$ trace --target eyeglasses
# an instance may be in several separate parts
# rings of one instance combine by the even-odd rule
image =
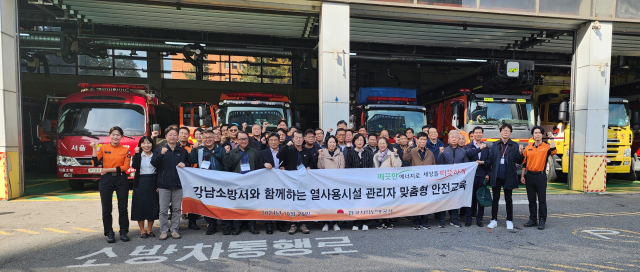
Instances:
[[[237,132],[239,130],[235,129],[231,129],[227,131],[233,132]]]
[[[212,139],[215,137],[203,137],[203,139]]]
[[[247,138],[238,138],[238,141],[246,141],[249,139]]]

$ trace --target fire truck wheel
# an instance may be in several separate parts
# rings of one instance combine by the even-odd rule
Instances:
[[[556,178],[557,180],[557,175],[556,173],[554,160],[553,156],[549,156],[547,160],[546,175],[547,173],[547,183],[555,182]]]
[[[69,184],[72,190],[83,190],[85,182],[84,180],[69,180]]]
[[[636,181],[637,177],[636,173],[634,170],[634,162],[632,158],[630,169],[630,172],[626,174],[622,174],[622,177],[620,177],[624,180],[632,181]]]

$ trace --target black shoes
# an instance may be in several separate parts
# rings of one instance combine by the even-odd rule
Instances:
[[[120,240],[124,242],[126,242],[130,241],[130,239],[127,234],[127,232],[121,231],[120,232]]]
[[[241,229],[239,228],[237,228],[233,230],[232,235],[239,235],[241,233]]]
[[[196,224],[198,223],[192,222],[194,223],[189,223],[188,228],[188,229],[199,230],[200,230],[200,227]]]
[[[465,223],[465,227],[470,227],[471,225],[471,220],[467,220]]]
[[[231,235],[231,230],[229,229],[225,229],[227,228],[223,229],[223,235]]]
[[[273,234],[273,229],[271,228],[267,228],[266,230],[266,234],[270,234],[269,235]]]
[[[484,227],[484,223],[481,221],[477,221],[477,226],[480,227]]]
[[[254,227],[256,226],[250,226],[249,231],[250,229],[250,233],[255,234],[259,234],[260,232]]]
[[[145,239],[149,237],[150,236],[146,233],[142,233],[140,236],[141,239]]]
[[[543,230],[545,229],[545,225],[546,221],[545,219],[540,219],[539,222],[538,228],[539,230]]]
[[[525,222],[524,227],[531,227],[538,226],[538,224],[535,220],[531,220],[531,218],[526,224]]]
[[[216,228],[212,229],[209,228],[209,230],[208,228],[205,234],[208,235],[212,235],[216,233],[217,231],[217,229]]]
[[[116,239],[115,241],[115,235],[113,231],[109,231],[111,232],[108,232],[106,236],[107,236],[107,239],[108,243],[115,243]]]

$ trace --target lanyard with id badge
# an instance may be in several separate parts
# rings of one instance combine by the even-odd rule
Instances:
[[[248,172],[252,169],[250,169],[250,165],[247,163],[248,164],[243,164],[239,165],[241,166],[241,172]]]
[[[301,163],[300,157],[300,153],[298,150],[297,155],[298,159],[297,161],[298,163],[297,170],[303,169],[307,169],[306,168],[302,162]]]
[[[211,161],[202,161],[202,162],[200,166],[201,169],[209,169],[211,163],[209,162]]]
[[[502,153],[502,157],[500,163],[501,164],[505,164],[505,160],[504,156],[508,148],[508,145],[505,145],[505,146]]]

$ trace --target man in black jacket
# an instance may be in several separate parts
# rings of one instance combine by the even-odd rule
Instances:
[[[265,136],[262,132],[260,125],[256,124],[255,123],[252,127],[252,135],[249,140],[249,145],[250,147],[255,149],[258,151],[260,151],[266,148],[266,139],[263,137]]]
[[[373,154],[375,154],[378,150],[377,145],[377,141],[378,139],[376,133],[371,132],[373,133],[369,134],[368,133],[367,143],[364,149],[369,151]]]
[[[513,229],[513,211],[512,190],[518,188],[518,179],[516,165],[522,163],[524,159],[523,153],[524,147],[511,140],[510,136],[512,132],[512,126],[509,124],[503,124],[500,128],[501,139],[492,145],[489,157],[485,161],[486,164],[493,166],[489,175],[492,188],[493,197],[492,210],[492,219],[487,228],[495,228],[497,225],[497,217],[499,206],[500,193],[503,186],[504,190],[507,214],[507,222],[506,220],[507,229]]]
[[[400,134],[396,140],[396,144],[393,145],[393,146],[400,158],[403,158],[405,152],[410,152],[410,150],[416,146],[415,142],[411,141],[409,141],[407,135],[405,134]],[[410,166],[411,163],[403,160],[402,163],[402,167]]]
[[[226,152],[224,160],[225,167],[231,171],[241,174],[244,174],[258,169],[258,152],[254,149],[248,146],[249,141],[249,137],[247,133],[241,130],[237,135],[238,147],[232,150],[228,145],[224,147]],[[230,234],[239,235],[241,231],[241,220],[233,220],[233,225],[234,231]],[[223,231],[223,235],[229,235],[229,220],[223,220],[221,224]],[[248,221],[251,234],[259,234],[255,225],[256,221]]]
[[[282,163],[285,170],[292,171],[302,169],[310,170],[311,150],[307,149],[303,147],[303,133],[297,129],[293,134],[293,142],[290,141],[278,151],[277,157]],[[299,227],[297,226],[297,222],[292,222],[290,227],[289,234],[295,234],[299,230],[305,234],[309,234],[310,232],[305,223],[301,223]]]
[[[279,149],[279,135],[276,133],[272,133],[268,135],[268,148],[265,149],[259,152],[258,157],[258,169],[279,169],[284,170],[284,167],[281,167],[281,161],[277,157]],[[285,222],[281,221],[276,221],[276,228],[282,232],[286,232],[287,231]],[[265,224],[267,234],[273,234],[273,221],[266,221]]]
[[[315,135],[313,130],[308,128],[305,132],[305,144],[303,148],[310,150],[311,154],[311,157],[309,161],[309,165],[308,165],[310,169],[318,169],[317,164],[319,152],[320,147],[315,145]]]
[[[293,135],[293,141],[290,141],[279,150],[277,156],[285,170],[290,171],[301,169],[310,169],[311,155],[311,151],[303,147],[303,135],[302,131],[296,130]]]
[[[190,166],[187,150],[182,147],[178,144],[178,128],[168,128],[165,133],[167,142],[165,146],[160,147],[155,150],[150,163],[155,167],[158,175],[157,180],[160,208],[160,227],[161,233],[159,237],[160,240],[165,240],[168,236],[167,232],[171,231],[171,235],[175,240],[181,237],[178,233],[179,223],[182,212],[181,208],[182,202],[182,187],[180,178],[177,172],[176,166],[181,168],[186,166]],[[168,210],[171,205],[171,225],[169,225]]]
[[[470,161],[478,161],[478,166],[475,174],[473,188],[473,198],[471,207],[466,209],[466,221],[465,226],[467,227],[471,226],[472,218],[476,216],[476,222],[479,227],[484,227],[483,219],[484,213],[484,207],[478,203],[477,195],[476,194],[483,184],[484,180],[489,178],[490,166],[486,162],[490,152],[486,145],[482,140],[483,134],[483,128],[479,126],[474,128],[470,136],[473,140],[467,145],[467,156]]]
[[[258,169],[271,169],[275,168],[284,170],[284,167],[280,167],[281,161],[277,157],[279,149],[279,135],[276,133],[272,133],[268,135],[268,146],[270,147],[259,152],[258,157]]]

